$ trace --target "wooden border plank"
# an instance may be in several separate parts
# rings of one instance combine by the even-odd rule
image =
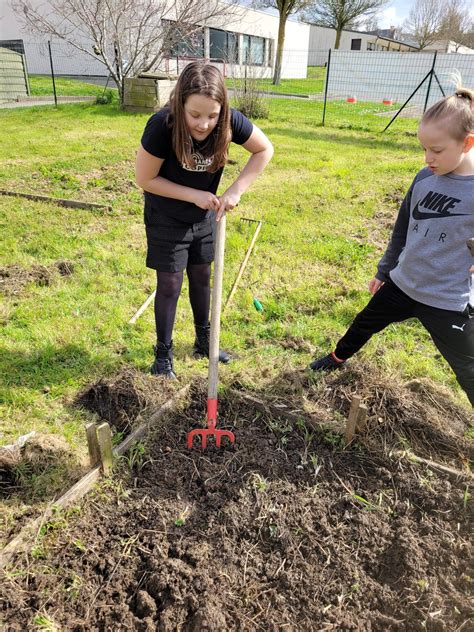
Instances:
[[[285,404],[264,399],[233,389],[228,389],[227,392],[238,399],[254,406],[259,410],[263,412],[269,412],[273,415],[283,417],[296,424],[297,422],[302,420],[316,430],[328,430],[339,434],[343,434],[343,429],[340,424],[320,421],[316,419],[307,412],[296,409],[291,409]]]
[[[84,202],[70,199],[55,198],[53,197],[36,194],[31,194],[20,192],[0,190],[0,195],[15,197],[21,197],[35,201],[52,202],[56,204],[70,208],[74,208],[99,210],[103,210],[109,212],[113,212],[112,206],[100,204]]]
[[[275,405],[271,400],[267,400],[250,395],[234,389],[228,389],[228,393],[241,401],[245,402],[254,406],[263,412],[269,412],[273,415],[283,417],[294,423],[302,420],[315,430],[327,430],[339,434],[344,434],[344,428],[339,424],[331,424],[327,422],[320,422],[307,413],[303,412],[299,413],[282,404]],[[419,457],[411,452],[396,450],[387,450],[383,453],[390,458],[404,458],[409,459],[416,463],[421,463],[434,470],[440,471],[457,480],[463,479],[467,480],[474,481],[474,476],[471,472],[454,469],[446,465],[442,464]],[[364,404],[360,404],[355,422],[360,424],[362,430],[366,429],[366,424],[367,408]]]
[[[431,469],[436,471],[440,471],[446,474],[451,478],[456,480],[463,479],[474,481],[474,476],[471,472],[459,470],[443,464],[438,463],[434,461],[420,457],[410,451],[396,450],[392,450],[388,452],[389,456],[399,458],[403,458],[415,463],[419,463],[425,465]]]

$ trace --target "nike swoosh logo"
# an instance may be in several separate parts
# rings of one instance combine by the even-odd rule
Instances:
[[[413,210],[412,217],[416,220],[422,220],[432,218],[438,218],[458,216],[468,215],[467,214],[455,213],[451,213],[447,211],[436,213],[431,213],[423,212],[419,210],[419,203],[417,203]]]

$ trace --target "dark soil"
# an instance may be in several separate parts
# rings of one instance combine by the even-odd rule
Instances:
[[[115,431],[125,433],[129,432],[136,421],[150,408],[157,408],[173,395],[175,385],[171,384],[162,378],[144,374],[132,368],[125,368],[115,376],[108,378],[102,378],[84,389],[75,399],[74,404],[95,414],[112,425]]]
[[[74,271],[74,264],[66,260],[60,260],[49,266],[45,266],[40,264],[35,264],[28,268],[24,268],[16,264],[0,267],[0,292],[9,296],[14,296],[20,294],[28,284],[33,283],[39,286],[48,286],[52,285],[58,276],[70,276]]]
[[[107,482],[83,504],[80,516],[60,518],[44,527],[45,537],[36,541],[36,556],[17,561],[3,581],[5,631],[32,629],[40,621],[61,630],[142,631],[318,631],[335,630],[435,632],[473,629],[471,514],[465,482],[448,480],[408,461],[394,459],[381,450],[355,444],[343,449],[336,433],[308,431],[302,423],[293,428],[287,421],[260,413],[236,400],[226,399],[221,403],[221,426],[236,429],[236,443],[234,447],[186,450],[186,432],[204,422],[205,396],[195,393],[186,407],[163,424],[150,439],[144,456],[135,451],[122,461],[121,476]]]
[[[327,422],[347,418],[352,396],[358,394],[367,407],[368,432],[363,441],[369,450],[411,449],[418,456],[447,463],[456,467],[469,464],[473,457],[473,443],[464,437],[474,429],[474,414],[456,403],[449,391],[425,378],[403,383],[398,377],[379,370],[371,364],[353,361],[345,368],[326,376],[310,376],[304,371],[287,371],[267,386],[266,393],[274,393],[273,399],[276,404],[283,403],[291,410],[309,414],[317,420]]]

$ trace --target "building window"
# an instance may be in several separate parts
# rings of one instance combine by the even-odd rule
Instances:
[[[237,34],[217,29],[209,28],[210,42],[210,59],[213,61],[224,61],[232,63],[238,63],[238,38]]]
[[[266,39],[266,48],[267,52],[266,57],[266,62],[268,66],[272,66],[273,57],[274,49],[274,41],[270,39]]]
[[[168,55],[174,57],[204,57],[204,30],[190,25],[184,25],[168,20],[161,20],[164,27],[164,39],[166,43],[165,49]]]
[[[361,50],[361,39],[359,38],[355,39],[352,39],[351,42],[351,50]]]
[[[244,34],[243,39],[242,62],[251,65],[264,65],[265,61],[265,39],[261,37],[252,36]]]

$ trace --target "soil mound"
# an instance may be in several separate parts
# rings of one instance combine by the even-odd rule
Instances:
[[[39,286],[49,286],[53,284],[58,275],[63,276],[68,276],[74,273],[74,264],[66,260],[60,260],[50,266],[35,264],[28,268],[24,268],[16,264],[0,267],[0,291],[6,295],[12,296],[20,294],[28,284],[33,283]]]
[[[400,449],[412,448],[415,453],[422,457],[449,462],[465,463],[473,458],[472,442],[465,437],[474,426],[474,414],[458,404],[448,391],[426,379],[412,380],[405,383],[395,376],[384,373],[372,365],[360,362],[328,375],[311,375],[303,371],[291,371],[280,376],[268,389],[276,401],[284,401],[290,408],[310,413],[323,422],[347,419],[352,396],[358,394],[368,409],[368,428],[364,441],[366,445],[379,449],[395,448]]]
[[[72,454],[69,446],[64,439],[55,435],[43,433],[33,433],[26,441],[15,444],[8,448],[0,446],[0,496],[9,496],[14,492],[19,490],[24,479],[30,480],[41,475],[53,466],[57,466],[59,462],[72,461]]]
[[[89,410],[108,422],[119,432],[127,433],[136,420],[151,407],[155,407],[173,395],[175,389],[163,379],[143,374],[132,368],[125,368],[118,374],[109,378],[102,378],[82,391],[74,402],[76,406]]]

